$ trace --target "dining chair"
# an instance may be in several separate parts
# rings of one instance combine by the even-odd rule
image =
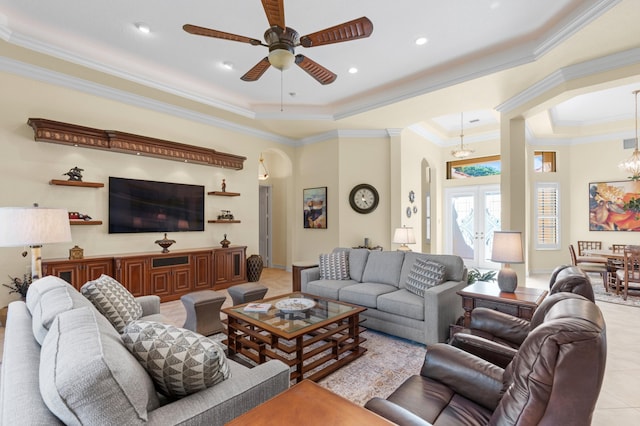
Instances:
[[[627,246],[624,252],[624,268],[616,270],[616,294],[619,294],[620,285],[623,285],[624,290],[622,299],[627,300],[630,283],[640,284],[640,246]]]
[[[585,256],[585,250],[602,250],[602,242],[600,241],[578,241],[578,256]]]
[[[595,256],[577,256],[575,250],[574,246],[570,243],[569,248],[572,264],[572,265],[576,266],[586,273],[597,273],[601,275],[604,287],[607,292],[609,287],[608,282],[608,274],[609,270],[607,264],[607,258]]]

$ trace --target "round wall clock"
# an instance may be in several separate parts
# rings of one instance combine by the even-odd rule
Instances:
[[[375,210],[379,202],[379,196],[377,190],[372,185],[366,184],[359,184],[352,189],[349,196],[349,201],[352,208],[357,212],[363,214],[368,214]]]

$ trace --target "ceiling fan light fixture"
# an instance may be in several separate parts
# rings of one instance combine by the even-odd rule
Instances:
[[[293,63],[295,59],[294,54],[290,50],[282,48],[277,48],[269,52],[268,59],[270,64],[274,67],[282,71],[288,69]]]
[[[618,165],[619,168],[629,173],[630,174],[629,179],[636,181],[640,179],[640,152],[638,146],[639,139],[638,138],[638,93],[640,93],[640,90],[637,90],[631,93],[635,95],[635,147],[631,157],[625,160],[621,161]]]

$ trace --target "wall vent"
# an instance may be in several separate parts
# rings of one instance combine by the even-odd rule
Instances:
[[[634,149],[635,147],[635,143],[636,139],[634,138],[630,138],[628,139],[624,139],[623,142],[623,148],[626,149]]]

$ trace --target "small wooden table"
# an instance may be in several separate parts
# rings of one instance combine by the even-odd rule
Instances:
[[[302,270],[318,266],[318,261],[297,261],[292,264],[292,291],[297,292],[301,291],[301,274]]]
[[[357,405],[338,395],[333,393],[309,380],[304,380],[282,393],[231,421],[227,426],[277,426],[288,425],[323,426],[327,425],[338,426],[365,425],[392,425],[395,424],[362,407]]]
[[[497,310],[527,320],[531,320],[534,312],[539,305],[547,295],[549,291],[534,288],[518,287],[514,293],[501,292],[497,283],[485,282],[477,282],[457,292],[462,298],[462,304],[465,311],[464,316],[464,326],[468,327],[470,324],[472,310],[477,307],[483,307]]]

